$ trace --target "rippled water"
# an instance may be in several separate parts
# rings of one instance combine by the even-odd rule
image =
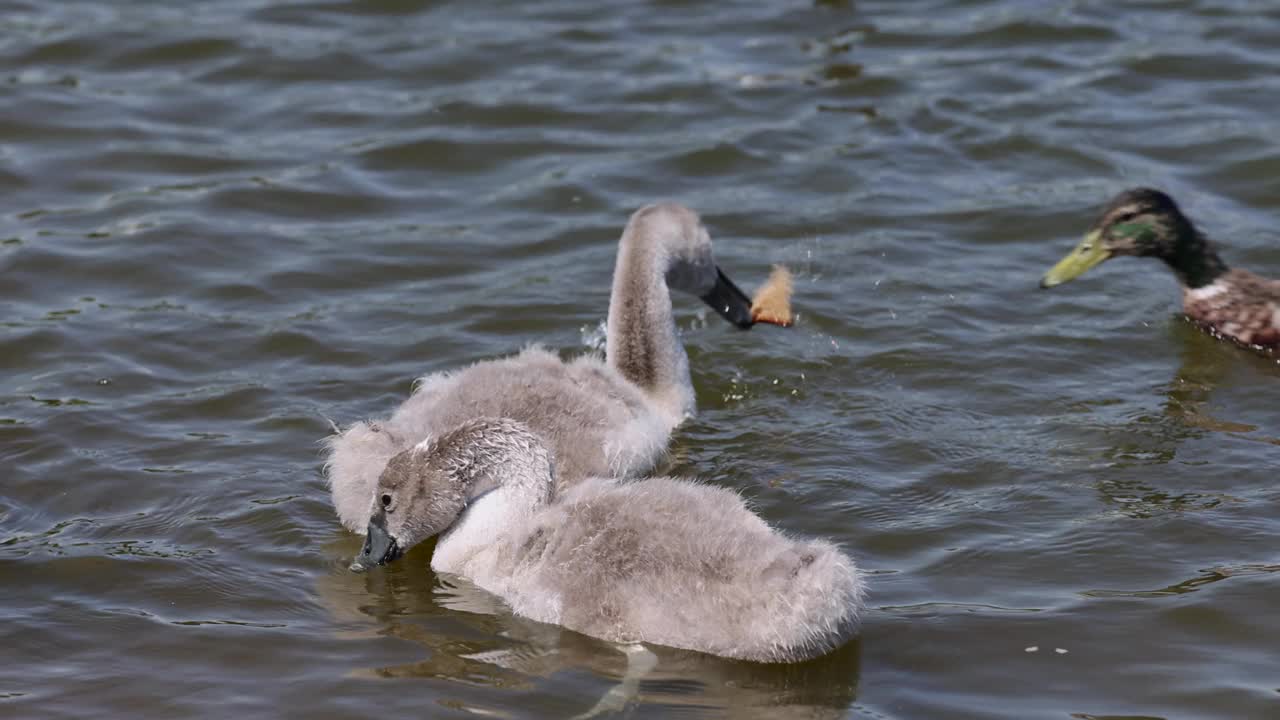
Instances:
[[[1052,294],[1036,290],[1038,275],[1070,247],[1111,192],[1138,183],[1169,189],[1238,265],[1280,276],[1275,199],[1280,188],[1280,12],[1273,2],[607,2],[471,3],[223,1],[199,3],[0,2],[0,308],[0,584],[0,713],[8,717],[564,717],[587,709],[621,677],[624,657],[605,643],[510,617],[481,593],[435,579],[426,547],[386,570],[357,576],[344,569],[360,542],[337,526],[321,474],[320,442],[331,426],[389,412],[422,374],[513,351],[534,339],[572,354],[599,345],[616,240],[630,211],[656,198],[676,198],[705,214],[722,264],[746,287],[780,261],[797,271],[798,327],[737,333],[686,299],[677,303],[702,412],[677,435],[670,470],[740,490],[776,526],[843,542],[874,575],[862,637],[833,656],[798,666],[758,666],[662,649],[631,716],[951,718],[1280,718],[1277,533],[1280,367],[1208,337],[1179,320],[1173,277],[1153,263],[1121,259]]]

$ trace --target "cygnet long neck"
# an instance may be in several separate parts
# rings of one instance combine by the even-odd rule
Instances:
[[[532,446],[523,451],[507,453],[461,469],[462,476],[457,478],[464,489],[465,502],[456,518],[441,536],[432,561],[433,569],[446,572],[460,572],[469,559],[493,543],[494,539],[515,522],[532,514],[553,500],[554,480],[549,455],[539,446]]]
[[[632,223],[624,234],[619,249],[614,275],[608,321],[607,360],[622,376],[642,389],[665,409],[675,423],[695,410],[695,402],[691,386],[687,356],[678,336],[673,315],[670,291],[666,281],[669,259],[661,243],[640,237],[636,229],[641,223]]]

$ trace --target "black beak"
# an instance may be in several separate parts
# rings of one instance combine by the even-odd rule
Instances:
[[[750,329],[754,323],[751,310],[751,301],[728,277],[718,266],[716,284],[710,292],[700,298],[725,319],[740,329]]]
[[[388,534],[385,528],[385,517],[381,512],[372,518],[368,527],[365,543],[360,553],[351,564],[350,569],[357,572],[361,572],[374,566],[385,564],[397,558],[402,554],[395,539]]]

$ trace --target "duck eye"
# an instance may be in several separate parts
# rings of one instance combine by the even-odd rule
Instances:
[[[392,503],[392,499],[391,495],[387,494],[383,494],[380,499],[381,499],[381,503],[384,509],[389,509]]]
[[[1136,218],[1140,214],[1136,211],[1130,210],[1118,215],[1115,221],[1117,223],[1126,223]]]

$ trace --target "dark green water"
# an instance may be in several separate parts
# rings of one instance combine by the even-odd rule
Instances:
[[[688,300],[677,301],[702,413],[676,436],[670,470],[741,490],[774,525],[843,542],[873,575],[862,637],[833,656],[795,667],[749,665],[663,649],[630,717],[891,718],[1280,718],[1279,366],[1202,335],[1179,319],[1174,279],[1154,263],[1120,259],[1051,294],[1035,288],[1040,274],[1073,244],[1111,192],[1140,183],[1168,189],[1238,265],[1279,276],[1280,7],[1270,2],[529,2],[0,2],[0,715],[7,717],[565,717],[587,709],[619,679],[624,657],[605,643],[514,618],[432,576],[425,547],[384,571],[355,576],[344,569],[360,542],[337,526],[321,474],[320,443],[329,426],[391,411],[419,376],[542,342],[572,355],[600,345],[616,239],[630,211],[657,198],[675,198],[704,213],[722,264],[747,288],[780,261],[797,271],[798,327],[737,333]],[[507,668],[486,660],[497,650],[516,655]]]

